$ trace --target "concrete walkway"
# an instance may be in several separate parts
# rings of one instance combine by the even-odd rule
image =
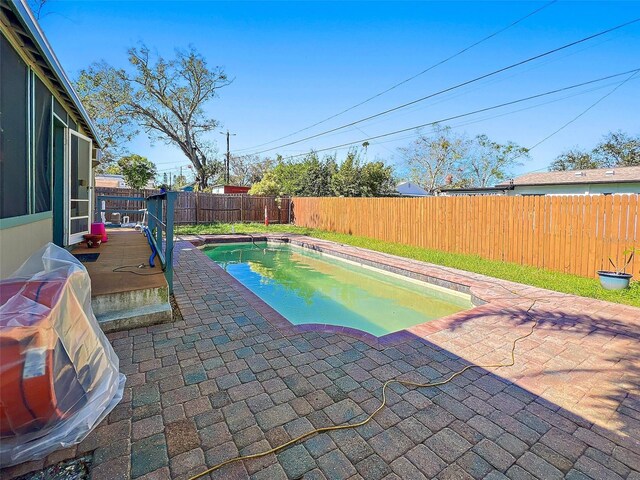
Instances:
[[[533,335],[518,345],[516,366],[492,371],[473,369],[440,388],[414,390],[393,386],[388,407],[370,423],[358,429],[321,434],[276,455],[224,467],[209,478],[298,479],[541,478],[640,479],[640,309],[570,296],[306,238],[290,240],[349,257],[412,272],[467,290],[485,305],[381,341],[349,331],[332,331],[330,327],[295,328],[188,243],[177,243],[176,296],[183,321],[109,334],[128,379],[125,398],[104,423],[79,446],[1,473],[6,478],[70,457],[94,451],[93,479],[185,478],[236,455],[262,451],[317,427],[356,421],[379,405],[381,383],[395,377],[424,382],[444,377],[468,364],[502,361],[508,356],[511,341],[539,321]]]

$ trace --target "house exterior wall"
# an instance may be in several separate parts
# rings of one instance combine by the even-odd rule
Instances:
[[[29,256],[47,243],[52,241],[52,231],[53,227],[51,215],[50,217],[28,223],[7,228],[0,229],[0,259],[0,279],[4,279],[13,273]]]
[[[512,196],[517,195],[585,195],[608,194],[627,194],[640,193],[640,182],[636,183],[609,183],[587,184],[548,185],[528,186],[521,186],[515,185],[513,190],[507,191],[507,194]]]
[[[12,273],[29,256],[48,242],[54,241],[54,228],[65,228],[68,224],[68,203],[61,186],[68,188],[69,176],[63,164],[67,161],[64,148],[61,154],[55,145],[54,114],[67,124],[61,142],[65,142],[69,131],[85,132],[79,124],[78,118],[72,114],[42,69],[27,56],[12,31],[0,22],[0,39],[4,49],[19,58],[21,70],[26,65],[29,86],[29,95],[25,99],[29,121],[29,128],[25,137],[21,140],[22,134],[18,136],[8,136],[4,139],[16,145],[21,142],[27,145],[25,155],[13,153],[5,158],[7,165],[27,165],[27,208],[15,213],[11,211],[2,213],[0,220],[0,278],[4,278]],[[34,112],[38,101],[38,90],[34,88],[39,84],[43,85],[40,92],[47,92],[50,96],[46,105],[53,112],[41,117],[48,120],[36,129]],[[10,188],[1,188],[2,202],[25,202],[25,197],[21,191],[15,192]],[[35,137],[35,131],[44,132],[41,139],[48,138],[46,155],[36,148],[39,137]],[[44,173],[39,173],[39,165],[49,165]],[[5,92],[14,92],[9,86],[3,85]],[[65,240],[57,239],[57,243],[62,244]],[[15,62],[6,68],[14,68]],[[90,223],[92,211],[89,207]]]
[[[242,186],[224,185],[217,185],[212,187],[211,193],[218,194],[238,194],[247,193],[250,189],[250,187]]]

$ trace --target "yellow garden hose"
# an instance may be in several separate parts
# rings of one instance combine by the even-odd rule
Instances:
[[[386,390],[389,385],[393,383],[397,383],[409,387],[421,388],[436,387],[449,383],[455,378],[471,368],[498,368],[509,367],[515,365],[515,351],[517,343],[531,335],[538,324],[538,321],[534,319],[529,332],[514,339],[512,343],[510,355],[512,359],[506,363],[502,363],[479,365],[468,365],[456,372],[450,375],[447,379],[436,382],[428,383],[420,383],[404,380],[392,379],[388,380],[383,384],[382,391],[382,401],[378,408],[365,419],[356,423],[319,428],[312,430],[289,441],[273,448],[265,451],[253,454],[234,457],[218,464],[190,478],[189,480],[195,480],[216,470],[226,465],[239,461],[262,457],[277,452],[290,446],[313,435],[329,431],[356,428],[364,425],[371,421],[377,413],[385,407],[386,403]],[[535,303],[535,300],[526,311],[527,315]]]

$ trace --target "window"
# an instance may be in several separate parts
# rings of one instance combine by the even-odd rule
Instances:
[[[34,213],[46,212],[51,210],[52,153],[52,95],[45,85],[34,75],[34,135],[33,163],[34,167],[34,186],[35,208]]]
[[[0,34],[0,214],[2,219],[52,211],[52,94],[47,87],[27,65],[4,36]]]
[[[6,218],[30,214],[29,203],[29,188],[28,133],[27,125],[28,121],[28,71],[27,67],[5,37],[0,34],[0,97],[0,218]]]

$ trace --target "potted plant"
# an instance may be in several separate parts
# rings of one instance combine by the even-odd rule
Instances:
[[[633,259],[637,249],[631,248],[623,252],[623,260],[626,255],[630,255],[620,269],[619,269],[610,257],[609,262],[612,266],[614,270],[610,271],[602,270],[597,272],[601,284],[604,289],[611,290],[621,290],[627,288],[633,275],[626,273],[626,267],[630,264]]]

